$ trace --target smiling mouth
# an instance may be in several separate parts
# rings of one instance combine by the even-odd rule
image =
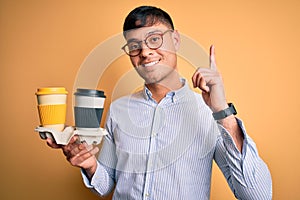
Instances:
[[[143,67],[150,67],[155,65],[160,62],[159,61],[159,60],[157,61],[153,61],[148,63],[142,64],[140,65]]]

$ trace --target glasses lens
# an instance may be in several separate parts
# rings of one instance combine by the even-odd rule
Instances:
[[[148,36],[146,39],[146,43],[148,47],[152,49],[156,49],[160,47],[162,45],[163,41],[162,35],[156,34],[155,34]]]
[[[140,52],[141,48],[139,43],[137,42],[129,42],[124,48],[125,51],[128,55],[133,56],[138,55]]]

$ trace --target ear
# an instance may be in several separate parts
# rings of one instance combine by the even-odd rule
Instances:
[[[176,30],[174,30],[172,36],[175,49],[176,53],[179,49],[181,41],[179,32]]]

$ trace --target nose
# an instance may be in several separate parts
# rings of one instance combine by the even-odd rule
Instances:
[[[140,56],[145,57],[146,57],[150,55],[152,55],[154,50],[150,49],[145,43],[144,41],[141,45],[141,49]]]

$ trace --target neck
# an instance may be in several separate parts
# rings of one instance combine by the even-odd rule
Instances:
[[[182,87],[182,83],[180,80],[179,75],[178,77],[173,79],[169,81],[166,81],[162,83],[155,83],[145,84],[149,90],[150,90],[152,94],[152,98],[158,103],[165,97],[168,92],[175,90],[177,90]]]

